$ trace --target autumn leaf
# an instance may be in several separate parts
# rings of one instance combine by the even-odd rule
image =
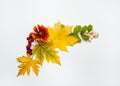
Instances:
[[[64,28],[62,24],[59,23],[61,22],[58,22],[58,23],[54,25],[54,28],[48,27],[49,37],[53,42],[54,49],[55,48],[59,48],[60,50],[67,51],[67,46],[70,45],[68,46],[73,46],[75,43],[79,41],[79,39],[73,36],[68,35],[72,33],[72,26],[64,26]]]
[[[28,53],[27,56],[24,56],[17,58],[17,61],[21,63],[18,67],[20,69],[17,75],[18,76],[23,75],[27,72],[28,75],[30,75],[30,68],[32,68],[32,69],[36,75],[37,76],[38,76],[39,70],[38,62],[35,58],[34,61]]]
[[[41,66],[42,66],[44,60],[48,60],[46,61],[49,62],[55,63],[61,65],[60,62],[59,58],[60,58],[57,54],[58,52],[53,48],[52,43],[53,42],[48,42],[50,41],[46,42],[43,42],[45,43],[39,42],[39,44],[38,45],[34,45],[33,52],[34,55],[36,55],[36,57],[38,60]]]

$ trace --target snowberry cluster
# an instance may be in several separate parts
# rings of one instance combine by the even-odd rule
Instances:
[[[31,47],[32,43],[34,40],[32,36],[30,34],[28,38],[27,36],[28,45],[26,47],[27,52],[26,50],[27,54],[32,55],[32,51]]]

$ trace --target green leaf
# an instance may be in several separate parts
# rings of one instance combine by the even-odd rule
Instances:
[[[78,34],[76,33],[72,33],[68,36],[73,36],[79,39],[80,38]]]
[[[81,27],[82,26],[79,25],[75,26],[73,32],[76,33],[80,32],[81,31]]]
[[[87,29],[89,33],[91,30],[92,32],[93,26],[92,25],[88,25]]]
[[[85,33],[87,29],[87,26],[83,26],[81,30],[81,33]]]
[[[84,34],[81,34],[81,36],[83,39],[84,40],[89,40],[89,36]]]
[[[51,44],[53,43],[48,42],[44,43],[46,42],[39,44],[40,45],[35,45],[33,49],[33,54],[37,56],[36,57],[38,60],[41,66],[42,66],[44,59],[46,59],[48,63],[49,62],[51,61],[53,63],[55,63],[61,65],[60,63],[59,56],[57,54],[58,52],[53,48]]]

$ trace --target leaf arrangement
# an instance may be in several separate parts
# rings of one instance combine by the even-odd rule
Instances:
[[[51,62],[56,64],[61,65],[60,60],[60,56],[59,58],[58,51],[55,49],[57,48],[61,51],[68,51],[67,46],[72,46],[77,43],[79,43],[83,40],[86,41],[90,41],[94,38],[98,37],[98,33],[97,33],[93,31],[93,27],[92,25],[84,26],[79,25],[75,26],[65,26],[59,22],[55,24],[54,27],[46,27],[42,25],[40,25],[34,26],[33,30],[35,31],[31,32],[27,38],[28,43],[26,47],[26,56],[22,56],[17,58],[17,60],[20,64],[19,66],[18,64],[19,71],[17,75],[17,76],[24,75],[26,72],[29,76],[30,74],[31,67],[33,71],[38,77],[40,67],[42,67],[45,59],[47,62]]]

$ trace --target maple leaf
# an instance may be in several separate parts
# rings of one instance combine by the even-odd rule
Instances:
[[[58,52],[54,49],[52,45],[53,45],[52,42],[49,41],[47,42],[42,43],[42,42],[37,45],[34,45],[33,52],[34,55],[36,55],[36,57],[38,60],[40,65],[42,66],[44,59],[48,60],[46,61],[48,62],[52,61],[50,62],[55,63],[61,65],[60,62],[59,58],[60,58],[57,54]]]
[[[17,61],[21,63],[21,64],[17,67],[21,69],[19,71],[17,75],[17,76],[24,75],[27,71],[28,76],[30,73],[30,68],[31,66],[33,70],[36,75],[37,76],[38,76],[39,70],[38,62],[35,58],[34,61],[28,53],[27,56],[24,56],[17,58]]]
[[[73,36],[70,36],[70,35],[72,32],[72,26],[63,26],[62,23],[61,25],[59,21],[58,23],[54,25],[54,28],[48,27],[49,37],[53,42],[54,49],[55,48],[59,48],[60,50],[67,51],[67,47],[68,45],[73,46],[77,41],[78,43],[79,39]]]

